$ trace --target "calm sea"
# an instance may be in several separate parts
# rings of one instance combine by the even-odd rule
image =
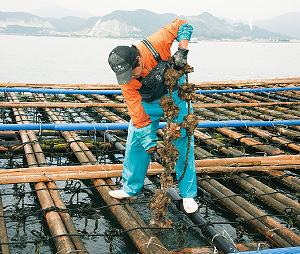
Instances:
[[[111,84],[116,84],[116,79],[107,62],[109,52],[117,45],[127,45],[136,44],[139,42],[134,40],[129,40],[94,38],[75,38],[41,37],[0,35],[0,82],[56,83]],[[198,42],[190,44],[189,63],[196,71],[189,76],[190,82],[250,79],[300,77],[300,43],[225,42]],[[176,43],[173,48],[174,53],[177,46]]]

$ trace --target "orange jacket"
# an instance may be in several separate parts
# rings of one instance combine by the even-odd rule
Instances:
[[[149,125],[151,122],[150,117],[147,115],[141,102],[142,98],[138,90],[143,85],[137,80],[133,78],[130,82],[121,86],[121,90],[128,107],[129,114],[133,122],[133,126],[140,128]],[[183,24],[188,23],[184,20],[177,19],[170,24],[162,28],[157,32],[146,38],[153,46],[160,55],[162,60],[169,61],[171,57],[171,49],[173,41],[177,38],[178,28]],[[141,42],[136,46],[140,51],[143,58],[143,67],[142,78],[146,77],[149,73],[157,64],[157,63],[152,54],[145,45],[145,44]]]

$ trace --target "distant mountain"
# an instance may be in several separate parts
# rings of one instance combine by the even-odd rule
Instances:
[[[300,39],[300,12],[290,12],[292,13],[288,13],[266,20],[257,20],[253,22],[253,24],[260,27],[268,30],[272,32],[276,32],[279,33]]]
[[[141,30],[140,35],[143,36],[148,36],[155,32],[165,25],[170,23],[177,18],[180,18],[174,14],[159,14],[146,10],[140,9],[135,11],[123,11],[121,10],[115,11],[110,14],[103,16],[101,20],[102,22],[106,22],[116,20],[120,22],[125,23],[133,27],[137,27]]]
[[[54,26],[50,22],[39,17],[38,16],[27,13],[21,12],[0,12],[0,33],[10,34],[33,35],[48,35],[52,32],[49,31],[55,30]]]
[[[258,39],[289,40],[294,38],[293,36],[283,35],[277,32],[271,32],[266,29],[242,23],[234,23],[218,18],[207,12],[194,16],[178,16],[172,13],[160,14],[145,10],[127,11],[118,10],[104,16],[100,17],[81,18],[77,16],[66,16],[60,19],[51,17],[43,18],[27,13],[10,13],[0,12],[0,33],[61,36],[76,36],[99,37],[122,38],[135,38],[139,39],[150,35],[165,25],[170,23],[177,18],[182,18],[188,21],[194,28],[193,38],[201,39],[214,39],[218,40],[225,39],[230,39],[234,40],[241,39],[245,39],[249,40]]]
[[[93,16],[92,14],[87,11],[78,11],[65,8],[55,5],[47,5],[49,6],[42,7],[31,11],[31,13],[41,17],[44,18],[54,18],[59,19],[63,18],[67,16],[73,16],[86,19]]]
[[[48,21],[54,26],[56,31],[59,32],[72,32],[77,30],[81,28],[85,24],[87,20],[85,19],[72,16],[67,16],[60,19],[52,18],[44,18]]]

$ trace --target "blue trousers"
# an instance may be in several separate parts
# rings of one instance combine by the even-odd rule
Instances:
[[[151,158],[142,146],[135,134],[136,127],[134,127],[130,119],[126,145],[125,156],[123,166],[122,176],[124,183],[122,189],[128,194],[132,196],[138,196],[143,186],[149,163]],[[197,196],[197,184],[195,164],[194,153],[194,137],[192,135],[187,168],[184,177],[178,184],[180,192],[182,198],[192,198]],[[185,129],[181,129],[181,137],[173,142],[179,151],[178,160],[175,167],[177,180],[181,177],[184,169],[186,159],[188,138]],[[158,105],[159,99],[151,103],[142,103],[147,114],[149,115],[154,127],[153,130],[156,135],[159,126],[158,125],[163,114],[163,109]],[[188,103],[179,99],[177,91],[171,93],[175,103],[180,109],[178,117],[173,122],[182,122],[184,116],[188,114]],[[179,84],[182,84],[183,80],[180,80]]]

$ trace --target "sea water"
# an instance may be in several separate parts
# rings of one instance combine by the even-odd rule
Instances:
[[[83,84],[116,84],[116,78],[109,66],[107,60],[110,51],[118,45],[125,45],[138,44],[138,40],[129,40],[98,38],[41,37],[28,36],[0,35],[0,82],[33,83],[60,83]],[[253,42],[198,41],[189,45],[188,63],[196,70],[189,77],[189,81],[193,82],[273,78],[291,78],[300,76],[300,43]],[[176,50],[178,43],[175,42],[172,48],[172,54]]]

